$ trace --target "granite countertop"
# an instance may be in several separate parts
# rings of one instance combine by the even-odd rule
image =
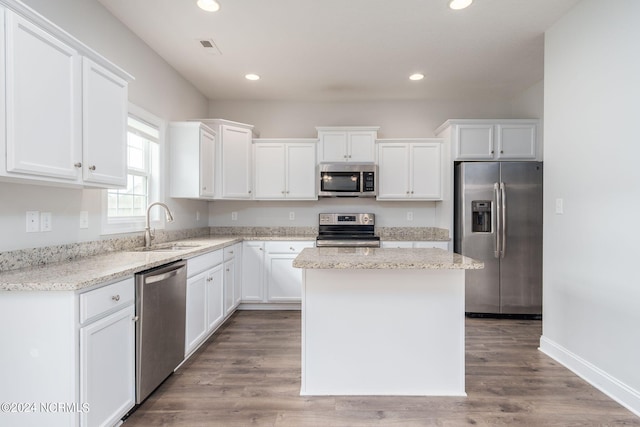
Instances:
[[[190,258],[199,255],[242,241],[240,237],[222,237],[216,236],[187,239],[160,245],[167,246],[180,243],[194,246],[189,248],[164,252],[154,252],[139,250],[128,250],[81,258],[70,261],[54,263],[8,271],[0,272],[0,291],[74,291],[132,276],[136,273],[178,260]]]
[[[485,267],[482,262],[451,252],[442,249],[432,248],[410,249],[404,248],[306,248],[293,260],[293,267],[311,269],[481,269]]]

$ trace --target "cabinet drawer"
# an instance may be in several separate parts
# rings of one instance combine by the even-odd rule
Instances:
[[[213,267],[223,262],[223,250],[219,249],[187,260],[187,277],[191,277],[203,271]]]
[[[265,243],[265,251],[268,253],[297,253],[301,252],[305,248],[309,248],[314,247],[315,241],[271,241]]]
[[[237,255],[238,249],[238,244],[233,244],[235,245],[228,246],[223,249],[224,253],[224,261],[226,261],[233,258]]]
[[[109,285],[102,287],[92,291],[80,294],[80,322],[85,323],[101,315],[121,308],[134,303],[135,293],[134,279],[131,278]]]

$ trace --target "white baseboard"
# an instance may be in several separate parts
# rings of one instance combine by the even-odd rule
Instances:
[[[640,392],[628,386],[612,376],[551,340],[543,336],[540,338],[540,345],[539,350],[566,367],[577,375],[638,416],[640,416]]]
[[[238,310],[294,310],[301,311],[301,303],[242,303],[238,306]]]

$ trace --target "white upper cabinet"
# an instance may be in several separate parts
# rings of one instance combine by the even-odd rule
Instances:
[[[220,119],[205,119],[201,121],[214,130],[217,137],[216,146],[215,179],[215,199],[251,199],[253,191],[253,161],[252,150],[253,128],[254,126]]]
[[[375,143],[379,127],[316,127],[318,134],[318,162],[375,162],[376,158]]]
[[[132,77],[60,29],[18,2],[12,3],[10,9],[3,9],[4,41],[0,50],[3,94],[1,98],[4,136],[0,141],[0,177],[14,181],[37,181],[67,185],[106,188],[126,186],[126,149],[127,83]]]
[[[519,120],[509,119],[507,120],[449,120],[436,130],[437,135],[450,139],[453,151],[453,160],[536,160],[538,156],[537,135],[538,120],[528,119]]]
[[[126,142],[127,138],[128,92],[128,85],[126,81],[98,64],[85,57],[83,61],[83,115],[83,136],[82,140],[83,164],[83,179],[85,183],[93,183],[120,186],[127,186],[127,149]]]
[[[255,161],[255,199],[290,200],[317,200],[316,181],[316,139],[254,139]]]
[[[8,9],[6,15],[6,134],[6,170],[10,173],[38,175],[79,182],[81,175],[82,160],[81,143],[82,120],[81,75],[81,57],[76,50]]]
[[[442,140],[436,139],[386,139],[378,141],[378,200],[442,200]]]
[[[170,195],[175,198],[212,199],[215,194],[215,176],[214,172],[215,158],[215,132],[205,125],[199,122],[173,122],[169,124],[170,164]]]

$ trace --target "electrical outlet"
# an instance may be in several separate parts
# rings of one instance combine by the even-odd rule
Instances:
[[[42,232],[48,232],[52,231],[52,213],[50,212],[41,212],[40,217],[40,228]]]
[[[293,211],[289,212],[289,220],[295,220],[295,213],[296,212]]]
[[[200,212],[198,211],[196,211],[196,221],[200,221]]]
[[[555,213],[558,214],[562,214],[564,213],[563,200],[562,198],[556,198],[555,201]]]
[[[26,232],[40,232],[40,211],[26,211]]]
[[[237,221],[238,217],[238,213],[236,212],[232,212],[231,215],[231,220],[233,221]]]
[[[88,229],[89,227],[89,216],[88,211],[80,211],[80,215],[79,226],[80,229]]]
[[[413,221],[413,212],[409,211],[407,213],[406,219],[407,217],[407,221]]]

